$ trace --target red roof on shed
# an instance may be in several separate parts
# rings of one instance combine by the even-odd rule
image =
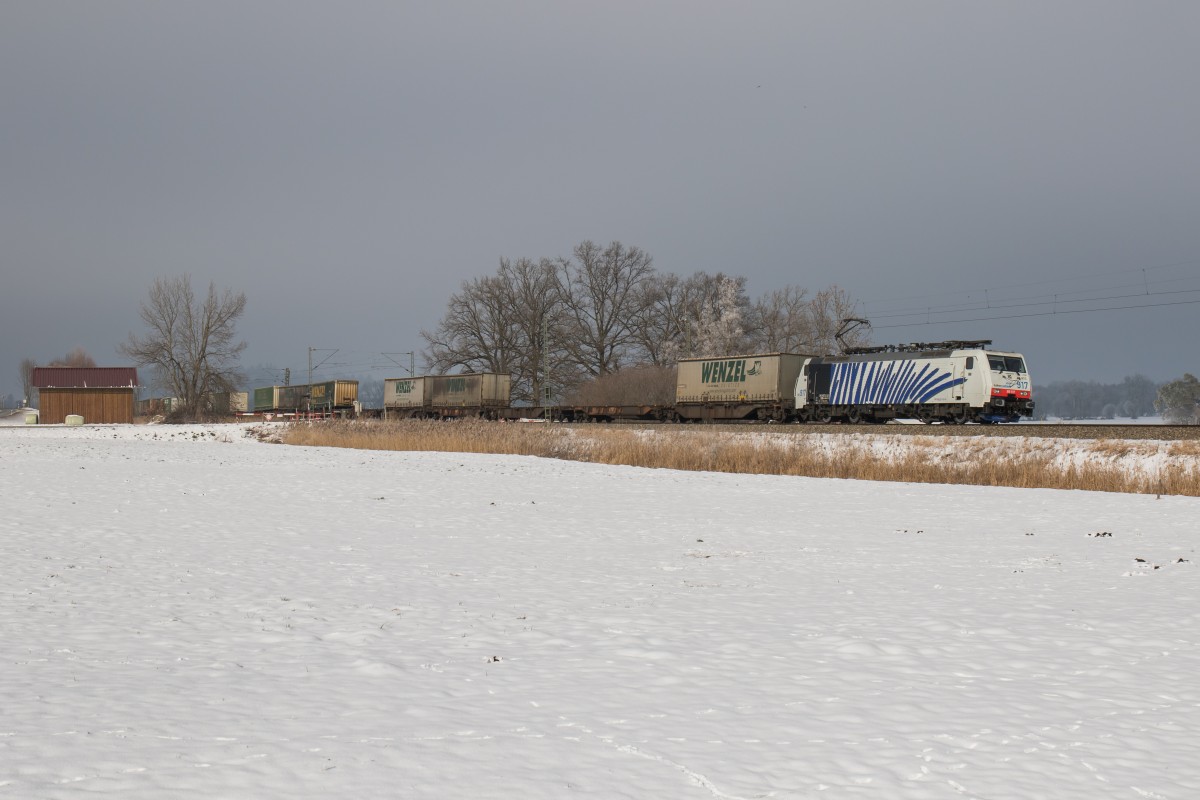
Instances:
[[[35,367],[32,376],[32,384],[36,389],[53,388],[123,388],[136,387],[138,383],[136,367]]]

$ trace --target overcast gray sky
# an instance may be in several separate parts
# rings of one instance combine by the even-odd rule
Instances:
[[[495,271],[499,258],[566,256],[580,240],[619,241],[648,251],[661,271],[745,274],[752,297],[787,284],[845,287],[875,325],[876,343],[982,337],[1026,354],[1035,380],[1113,380],[1139,371],[1159,381],[1200,370],[1200,5],[1194,2],[466,2],[8,2],[0,10],[0,394],[19,394],[18,361],[29,356],[43,362],[81,345],[102,364],[124,364],[115,347],[140,326],[137,309],[154,277],[183,274],[247,293],[245,365],[305,370],[309,348],[337,348],[336,369],[357,375],[391,354],[421,348],[420,329],[433,327],[461,281]]]

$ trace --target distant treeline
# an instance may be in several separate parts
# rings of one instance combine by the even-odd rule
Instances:
[[[1092,381],[1069,380],[1034,385],[1035,419],[1057,418],[1066,419],[1110,419],[1118,417],[1134,419],[1158,414],[1155,405],[1160,386],[1145,376],[1140,374],[1125,377],[1121,382],[1109,384]]]

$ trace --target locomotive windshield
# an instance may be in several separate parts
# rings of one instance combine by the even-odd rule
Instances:
[[[1025,366],[1022,358],[1018,356],[1005,356],[993,354],[989,354],[988,359],[991,371],[1025,373]]]

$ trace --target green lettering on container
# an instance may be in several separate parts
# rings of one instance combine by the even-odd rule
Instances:
[[[721,383],[741,383],[747,380],[746,359],[730,359],[728,360],[701,362],[701,373],[702,383],[708,384]],[[753,371],[749,374],[759,374]]]

